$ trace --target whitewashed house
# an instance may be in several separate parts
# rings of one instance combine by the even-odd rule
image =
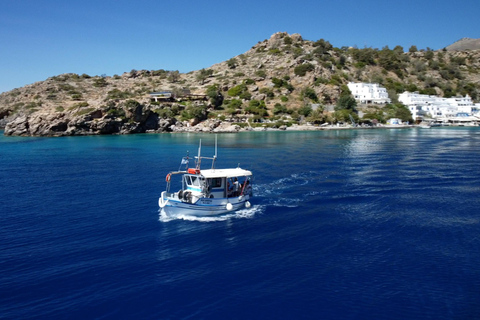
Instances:
[[[385,88],[376,83],[359,83],[349,82],[347,85],[352,94],[357,102],[364,104],[383,104],[390,103],[391,101]]]
[[[443,119],[454,117],[459,113],[466,113],[470,115],[474,115],[478,113],[479,109],[471,100],[470,96],[449,98],[444,98],[436,96],[419,94],[418,92],[409,92],[407,91],[400,94],[398,98],[401,103],[407,106],[412,114],[412,117],[417,120],[421,120],[426,118]]]

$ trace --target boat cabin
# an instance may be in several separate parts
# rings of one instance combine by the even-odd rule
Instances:
[[[193,194],[203,194],[204,197],[211,198],[229,198],[251,193],[251,171],[241,169],[231,169],[217,170],[213,169],[200,171],[194,174],[192,173],[184,174],[182,189],[186,192],[190,191]]]

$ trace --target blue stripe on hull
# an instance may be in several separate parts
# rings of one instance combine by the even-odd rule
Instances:
[[[247,201],[246,199],[236,203],[231,203],[233,207],[231,211],[226,209],[226,204],[211,205],[201,204],[190,204],[183,202],[174,201],[170,200],[164,208],[163,208],[167,214],[184,214],[201,216],[216,215],[235,211],[245,207],[245,202]]]

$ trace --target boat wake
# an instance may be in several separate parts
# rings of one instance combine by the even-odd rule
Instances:
[[[254,185],[253,190],[255,199],[258,200],[267,205],[277,207],[287,207],[292,208],[297,207],[309,197],[315,196],[320,193],[316,191],[310,191],[299,196],[299,188],[310,184],[315,180],[316,174],[313,172],[306,172],[304,173],[292,174],[291,176],[279,179],[267,184]]]
[[[171,215],[167,214],[163,209],[159,210],[159,221],[164,223],[169,222],[175,220],[196,221],[203,222],[212,222],[225,221],[233,219],[252,219],[255,215],[260,214],[265,211],[265,206],[259,205],[255,205],[249,208],[241,209],[231,213],[205,217],[185,214]]]

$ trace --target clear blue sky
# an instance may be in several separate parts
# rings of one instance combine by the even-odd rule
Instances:
[[[0,0],[0,93],[63,73],[120,75],[133,69],[190,71],[205,68],[245,52],[258,42],[267,39],[276,32],[300,33],[304,39],[316,41],[323,38],[337,47],[350,46],[381,48],[387,45],[391,48],[400,44],[406,51],[412,45],[422,48],[440,49],[464,37],[480,38],[480,0],[436,0],[405,0],[401,1],[367,0],[360,1],[344,0],[244,1],[206,0],[201,1],[105,0]]]

